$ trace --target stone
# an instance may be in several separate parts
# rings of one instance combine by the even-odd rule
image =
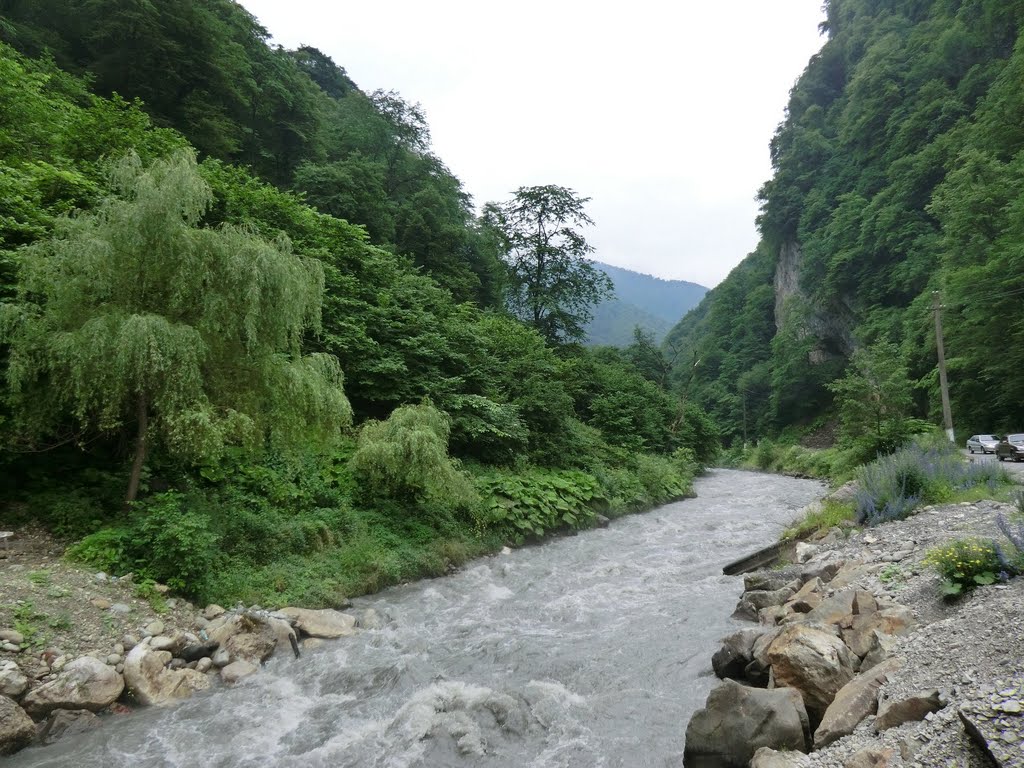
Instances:
[[[105,663],[109,666],[115,667],[122,662],[122,655],[116,654],[109,654],[105,659]]]
[[[32,717],[41,717],[57,709],[84,710],[97,711],[103,709],[116,701],[124,689],[125,682],[121,675],[102,661],[88,656],[83,656],[68,663],[55,678],[30,691],[22,701],[22,706]]]
[[[123,616],[126,616],[132,612],[132,608],[124,603],[113,603],[108,610],[111,614]]]
[[[788,567],[776,570],[765,570],[744,574],[744,591],[772,591],[784,588],[788,586],[798,590],[804,581],[800,578],[800,569],[793,567]]]
[[[143,705],[161,706],[173,703],[210,687],[210,681],[206,676],[191,669],[170,670],[165,668],[173,656],[167,651],[155,651],[145,644],[140,644],[130,651],[125,661],[124,673],[125,683],[137,701]]]
[[[755,753],[749,764],[750,768],[806,768],[810,763],[808,756],[800,752],[792,751],[777,751],[767,747],[761,747]]]
[[[330,609],[314,610],[291,607],[280,609],[280,614],[292,620],[296,628],[304,635],[326,639],[333,639],[349,636],[356,634],[354,616]]]
[[[860,750],[844,763],[844,768],[889,768],[893,763],[893,759],[896,752],[892,749],[865,748]]]
[[[219,643],[212,640],[205,643],[189,645],[182,649],[180,656],[187,662],[197,661],[205,657],[211,656],[219,647]]]
[[[923,720],[929,714],[941,710],[945,705],[942,700],[938,690],[929,690],[903,698],[880,703],[874,726],[880,732],[907,722]]]
[[[743,596],[743,601],[750,603],[753,607],[759,611],[767,607],[777,606],[781,606],[793,597],[796,592],[791,586],[785,586],[779,589],[770,591],[765,591],[759,590],[746,592]]]
[[[755,640],[765,632],[761,629],[745,629],[733,633],[721,639],[722,647],[712,656],[712,666],[716,675],[722,679],[729,679],[744,680],[744,670],[753,659],[752,650]]]
[[[187,639],[183,633],[179,631],[175,631],[169,635],[164,634],[160,634],[152,638],[150,645],[154,650],[165,650],[170,652],[174,655],[178,655],[183,649],[187,643]]]
[[[86,732],[101,725],[102,721],[95,713],[87,710],[77,710],[57,709],[50,713],[46,721],[39,730],[37,741],[43,745],[49,745],[62,738],[72,736]]]
[[[0,755],[9,755],[29,745],[35,737],[36,731],[33,721],[21,707],[11,699],[0,695]]]
[[[821,722],[815,732],[813,741],[815,749],[820,749],[842,737],[851,734],[865,718],[876,713],[878,706],[878,690],[901,665],[901,659],[892,658],[873,668],[870,672],[858,675],[841,689],[826,710]]]
[[[216,604],[208,604],[203,612],[203,618],[209,621],[217,618],[221,616],[225,613],[225,609],[221,606]]]
[[[239,659],[222,668],[220,671],[221,680],[227,684],[232,684],[236,683],[240,680],[253,674],[260,669],[258,665]]]
[[[222,668],[228,665],[231,661],[230,654],[225,648],[220,648],[215,652],[211,658],[211,662],[214,667]]]
[[[102,610],[106,610],[110,608],[112,604],[110,600],[102,597],[97,597],[90,599],[89,603],[98,609]]]
[[[27,677],[21,670],[17,664],[11,661],[0,662],[0,696],[6,696],[15,699],[19,697],[27,690],[29,682]]]
[[[804,619],[807,623],[813,623],[839,625],[846,621],[852,621],[854,597],[856,593],[852,590],[844,590],[822,600],[820,604],[807,614]]]
[[[9,643],[20,646],[24,641],[24,637],[22,633],[12,629],[4,629],[0,631],[0,640]]]
[[[767,657],[776,686],[794,688],[801,694],[809,717],[816,727],[839,690],[853,678],[855,657],[841,640],[823,629],[799,624],[787,626],[772,642],[767,652]]]
[[[709,694],[704,709],[698,710],[689,721],[686,731],[684,762],[688,765],[715,765],[724,768],[746,768],[759,748],[768,747],[777,750],[796,750],[803,751],[807,749],[808,725],[807,715],[798,692],[790,688],[768,690],[748,687],[727,679]]]
[[[163,634],[165,627],[164,623],[161,620],[157,619],[145,626],[144,634],[151,636],[158,636]]]
[[[814,556],[818,554],[820,547],[816,545],[800,541],[796,543],[795,556],[797,562],[803,564],[811,560]]]
[[[121,643],[123,646],[124,650],[128,651],[135,647],[140,642],[138,637],[132,634],[125,634],[122,638]]]
[[[204,657],[196,661],[195,670],[200,673],[205,673],[213,667],[213,660],[209,657]]]

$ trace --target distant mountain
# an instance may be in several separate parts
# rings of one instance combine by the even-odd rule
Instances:
[[[683,280],[667,280],[594,261],[595,266],[610,277],[615,287],[615,298],[602,303],[595,308],[593,319],[587,327],[586,344],[590,346],[608,345],[625,346],[633,342],[633,330],[636,325],[654,334],[655,340],[659,343],[671,328],[691,309],[697,305],[709,290],[703,286]]]

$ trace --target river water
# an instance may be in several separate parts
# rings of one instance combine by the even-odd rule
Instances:
[[[609,527],[476,561],[457,574],[407,585],[357,601],[355,609],[374,608],[385,620],[384,627],[310,651],[297,660],[279,653],[261,673],[234,687],[200,695],[173,709],[146,709],[130,716],[109,718],[103,729],[44,748],[26,750],[9,759],[10,768],[262,768],[267,765],[312,768],[496,767],[507,768],[642,768],[646,766],[681,766],[686,724],[715,682],[709,663],[719,638],[740,625],[729,618],[742,587],[739,578],[722,576],[722,565],[771,542],[801,508],[823,493],[817,482],[719,469],[697,481],[698,497],[614,521]]]

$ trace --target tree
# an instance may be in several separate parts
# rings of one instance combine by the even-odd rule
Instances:
[[[270,243],[241,228],[200,229],[198,223],[211,201],[210,187],[200,178],[192,152],[181,151],[145,171],[134,154],[117,165],[113,176],[120,196],[106,199],[96,212],[59,220],[55,237],[24,250],[20,303],[1,305],[0,339],[10,345],[7,375],[24,436],[34,439],[54,432],[58,419],[69,417],[81,428],[113,433],[135,424],[135,449],[126,500],[134,501],[149,444],[158,439],[172,452],[192,460],[215,458],[231,442],[291,444],[312,438],[330,439],[351,417],[337,360],[330,355],[303,355],[299,346],[303,331],[318,326],[324,281],[321,263],[292,254],[286,241]]]
[[[860,446],[866,460],[880,452],[891,453],[907,440],[920,423],[908,418],[912,404],[911,389],[906,367],[895,345],[887,341],[881,341],[868,348],[857,349],[851,357],[850,368],[845,376],[826,385],[829,390],[835,394],[841,422],[841,439],[848,444]]]
[[[612,295],[613,285],[610,279],[585,258],[593,249],[579,232],[580,227],[593,224],[583,207],[590,198],[579,198],[572,189],[554,185],[520,187],[512,200],[499,206],[489,204],[484,211],[486,222],[500,233],[509,274],[508,302],[511,310],[534,327],[551,343],[580,340],[584,335],[583,327],[592,317],[591,308]]]

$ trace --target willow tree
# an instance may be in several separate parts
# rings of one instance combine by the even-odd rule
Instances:
[[[134,155],[117,164],[113,176],[117,195],[106,200],[95,212],[62,219],[53,238],[23,251],[20,302],[4,307],[3,335],[10,347],[7,377],[24,435],[40,439],[69,417],[81,430],[134,431],[134,454],[126,500],[134,501],[149,446],[156,442],[185,460],[215,459],[227,444],[291,443],[311,437],[327,440],[352,419],[335,357],[301,354],[300,341],[304,330],[318,328],[324,280],[320,262],[293,254],[287,242],[268,242],[241,228],[203,229],[199,223],[212,198],[191,152],[181,152],[145,170]]]

